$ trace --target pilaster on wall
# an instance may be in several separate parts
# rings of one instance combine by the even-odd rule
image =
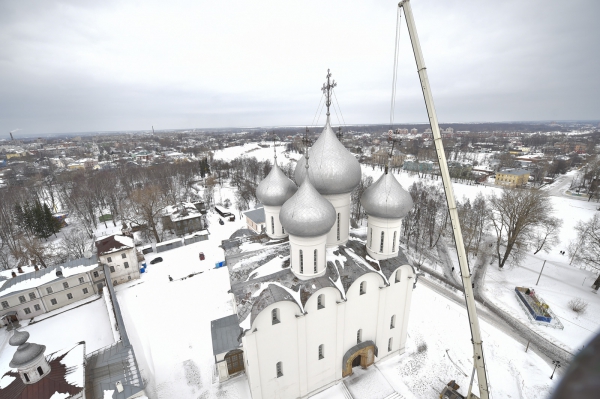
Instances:
[[[341,301],[336,304],[337,313],[336,334],[337,339],[336,344],[336,359],[339,359],[339,361],[335,363],[335,374],[336,378],[341,378],[343,366],[342,361],[344,354],[344,335],[345,321],[346,301]]]
[[[256,333],[247,332],[242,339],[242,346],[244,350],[244,357],[246,373],[247,374],[250,388],[253,399],[262,399],[261,380],[259,364],[259,357],[256,346]],[[249,358],[256,359],[251,365],[249,362]]]
[[[308,361],[307,356],[308,356],[306,344],[307,344],[306,329],[306,318],[303,314],[297,317],[298,341],[298,354],[299,370],[300,396],[303,397],[308,394],[308,387],[307,364]]]

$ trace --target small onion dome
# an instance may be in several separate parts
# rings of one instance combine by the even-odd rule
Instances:
[[[385,173],[377,181],[367,188],[361,197],[361,203],[368,216],[372,216],[391,219],[396,218],[404,218],[413,206],[413,201],[411,196],[401,185],[391,173]]]
[[[305,179],[299,189],[289,200],[285,202],[280,211],[280,221],[286,232],[292,235],[303,237],[315,237],[323,235],[330,231],[336,219],[336,213],[335,209],[331,203],[320,195],[311,183],[310,179]]]
[[[324,129],[320,136],[309,151],[309,172],[310,179],[317,191],[323,195],[328,195],[349,193],[359,184],[361,177],[361,168],[358,161],[344,146],[337,138],[331,127],[328,119]],[[295,177],[296,183],[300,185],[305,180],[306,172],[305,164],[306,160],[303,155],[297,163],[295,171]]]
[[[16,331],[9,341],[9,344],[13,346],[18,346],[17,350],[9,364],[10,368],[17,368],[26,365],[36,359],[41,354],[43,354],[46,348],[45,346],[26,342],[29,337],[29,332],[24,332]]]
[[[258,184],[256,191],[256,197],[263,205],[272,206],[281,206],[290,198],[294,195],[298,189],[294,183],[288,178],[278,166],[276,162],[268,175]]]

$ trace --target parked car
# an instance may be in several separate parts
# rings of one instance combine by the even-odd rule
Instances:
[[[150,264],[154,264],[159,263],[163,261],[163,258],[161,257],[157,257],[150,261]]]

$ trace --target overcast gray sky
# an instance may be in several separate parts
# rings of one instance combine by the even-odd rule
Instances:
[[[274,1],[97,1],[0,1],[0,139],[19,128],[18,134],[149,129],[153,124],[156,129],[288,125],[310,125],[317,108],[327,67],[338,83],[336,93],[346,123],[384,123],[389,121],[389,111],[397,1],[380,0],[362,1],[335,0]],[[588,119],[600,119],[598,96],[600,92],[600,0],[411,0],[440,122]],[[401,36],[396,122],[423,122],[427,120],[407,30],[404,25]]]

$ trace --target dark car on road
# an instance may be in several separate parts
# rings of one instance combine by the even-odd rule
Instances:
[[[150,261],[150,264],[154,264],[159,263],[163,261],[163,258],[161,257],[157,257]]]

